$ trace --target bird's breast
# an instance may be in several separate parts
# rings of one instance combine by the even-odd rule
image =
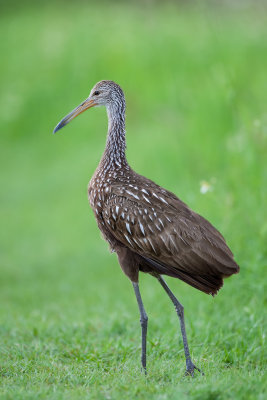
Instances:
[[[110,186],[108,182],[100,177],[96,175],[90,180],[88,187],[88,194],[89,202],[92,208],[96,215],[99,215],[102,211],[104,207],[105,203],[110,192]]]

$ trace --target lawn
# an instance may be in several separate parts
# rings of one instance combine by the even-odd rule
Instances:
[[[1,50],[0,76],[1,183],[0,282],[0,399],[180,399],[213,400],[230,399],[266,399],[266,309],[267,303],[266,260],[267,224],[265,210],[267,194],[266,144],[267,130],[267,12],[262,5],[211,7],[200,1],[195,7],[168,2],[82,2],[27,3],[3,6],[0,16]],[[140,286],[149,320],[148,335],[148,375],[140,373],[140,330],[138,309],[130,281],[121,272],[115,256],[109,253],[107,244],[101,239],[87,200],[87,184],[96,167],[104,148],[107,123],[105,110],[101,108],[89,110],[57,134],[52,136],[52,129],[62,117],[87,97],[95,82],[102,79],[113,79],[124,88],[127,102],[127,158],[134,169],[174,192],[192,208],[207,218],[224,234],[241,268],[240,274],[230,278],[214,299],[177,280],[166,279],[184,307],[192,361],[205,372],[205,376],[184,377],[185,363],[177,318],[171,303],[155,279],[145,275],[140,276]],[[210,189],[204,194],[200,190],[204,184]]]

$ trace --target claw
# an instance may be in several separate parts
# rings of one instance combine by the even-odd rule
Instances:
[[[186,373],[185,371],[185,376],[189,376],[194,377],[194,371],[195,369],[200,372],[202,376],[206,375],[197,367],[192,363],[191,362],[188,366],[187,364]]]

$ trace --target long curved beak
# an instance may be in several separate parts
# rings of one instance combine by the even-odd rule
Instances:
[[[63,127],[80,114],[86,110],[97,105],[96,104],[93,99],[87,99],[77,107],[66,116],[58,123],[53,132],[54,133],[55,133]]]

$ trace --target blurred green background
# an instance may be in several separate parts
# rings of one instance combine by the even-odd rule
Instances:
[[[264,314],[267,302],[266,269],[266,207],[267,65],[267,15],[265,2],[182,2],[124,1],[29,2],[1,3],[0,24],[0,95],[1,161],[0,322],[0,398],[25,399],[31,398],[146,399],[265,399],[264,377],[266,361]],[[105,110],[101,108],[89,110],[53,137],[52,130],[61,118],[88,96],[92,86],[101,79],[111,79],[120,84],[127,97],[127,159],[134,169],[174,192],[192,208],[207,218],[224,234],[241,268],[240,274],[229,279],[217,297],[211,298],[176,280],[168,279],[169,284],[185,308],[189,342],[194,361],[206,374],[193,380],[183,377],[185,365],[181,338],[175,313],[166,295],[152,277],[142,275],[140,285],[149,319],[148,344],[148,377],[140,374],[140,331],[138,310],[130,282],[122,273],[114,255],[110,255],[99,233],[87,200],[87,184],[104,150],[107,121]],[[209,189],[204,195],[202,187]]]

